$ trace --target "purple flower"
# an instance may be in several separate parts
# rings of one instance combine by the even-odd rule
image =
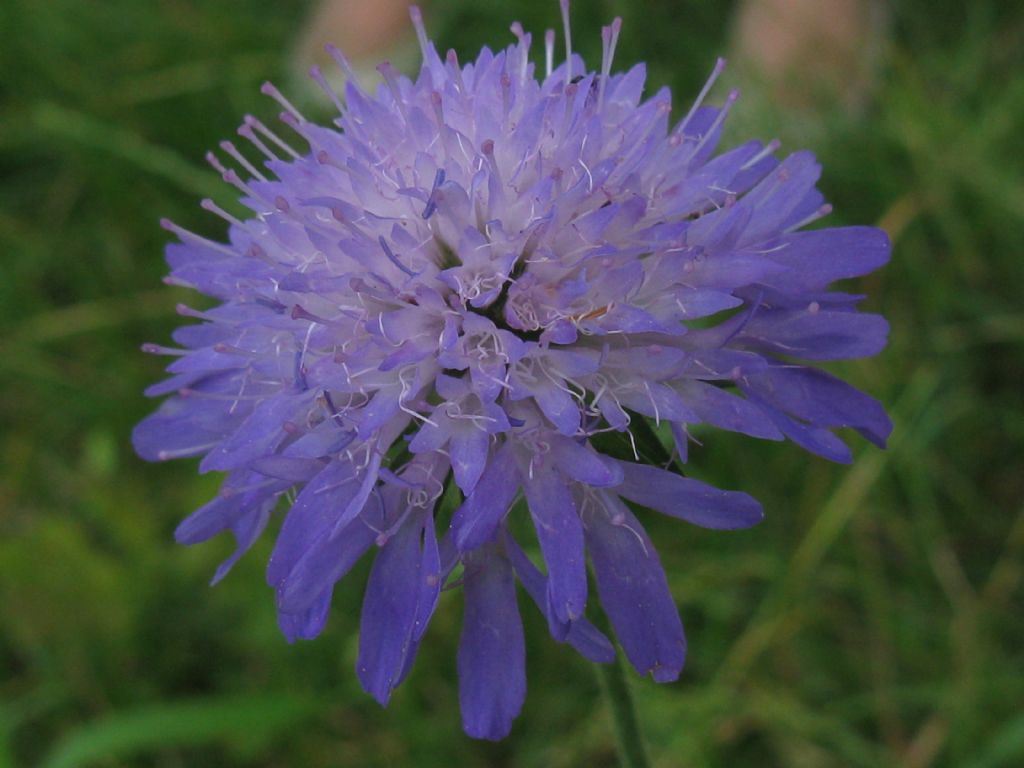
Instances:
[[[652,543],[636,515],[640,506],[705,527],[731,529],[756,525],[763,513],[755,500],[641,461],[629,443],[647,418],[671,426],[680,458],[686,460],[689,426],[703,423],[773,441],[786,438],[830,460],[850,461],[850,451],[832,430],[849,426],[882,447],[892,427],[880,403],[813,366],[813,362],[873,356],[887,341],[882,317],[855,311],[861,296],[828,290],[835,280],[862,275],[886,263],[890,245],[883,231],[864,227],[800,230],[830,211],[816,187],[820,167],[807,151],[776,158],[777,143],[753,142],[713,155],[734,92],[719,109],[702,104],[723,63],[683,119],[671,128],[668,89],[643,100],[644,66],[610,74],[620,20],[605,28],[601,72],[591,72],[572,51],[553,69],[554,33],[545,35],[546,73],[539,81],[529,57],[531,36],[514,24],[515,44],[466,64],[438,55],[413,11],[425,63],[414,82],[382,64],[385,85],[370,95],[349,79],[342,99],[314,72],[341,112],[330,127],[312,124],[269,84],[264,89],[284,107],[280,118],[304,143],[297,150],[253,117],[239,130],[266,159],[255,165],[227,141],[221,146],[240,171],[211,160],[253,213],[240,220],[204,202],[229,222],[227,244],[209,241],[166,222],[181,241],[168,247],[170,279],[221,301],[211,311],[180,310],[203,322],[176,330],[177,349],[147,345],[148,351],[172,356],[171,377],[148,392],[172,397],[134,430],[135,447],[149,461],[201,455],[200,470],[227,472],[221,493],[179,525],[177,540],[191,545],[230,529],[239,546],[214,577],[218,581],[261,533],[276,508],[290,503],[268,566],[283,632],[290,640],[315,637],[324,627],[334,586],[368,550],[377,549],[361,614],[358,675],[365,689],[383,704],[409,671],[443,587],[462,583],[466,618],[457,660],[465,730],[492,740],[506,736],[525,696],[524,644],[515,579],[547,618],[552,635],[596,662],[610,661],[614,646],[586,619],[588,555],[600,601],[632,666],[660,682],[676,680],[686,657],[683,627]],[[543,563],[538,567],[510,531],[509,512],[524,497]],[[438,503],[451,483],[458,505],[451,514]]]

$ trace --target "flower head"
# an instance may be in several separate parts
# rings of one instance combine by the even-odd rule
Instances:
[[[715,156],[719,134],[735,93],[719,108],[702,104],[723,63],[683,119],[672,128],[668,89],[643,99],[644,67],[610,73],[620,22],[603,29],[604,55],[597,73],[571,52],[553,67],[554,34],[545,36],[545,76],[535,76],[530,35],[514,24],[515,43],[497,54],[486,49],[469,65],[437,54],[414,10],[424,63],[415,81],[381,65],[385,83],[372,95],[349,79],[342,99],[314,72],[341,112],[330,127],[311,123],[269,84],[264,89],[282,104],[281,120],[304,141],[298,150],[253,117],[239,130],[266,158],[254,165],[229,142],[221,145],[239,171],[210,158],[253,213],[242,220],[204,203],[229,221],[228,243],[211,242],[167,222],[181,240],[167,248],[172,280],[220,300],[211,311],[180,310],[203,322],[176,330],[177,349],[148,345],[149,351],[173,356],[169,378],[148,393],[172,396],[134,431],[137,452],[151,461],[202,455],[200,470],[227,472],[221,493],[179,525],[177,540],[191,545],[230,529],[238,550],[215,574],[218,581],[258,537],[283,499],[291,500],[267,570],[287,638],[314,638],[324,626],[334,586],[365,553],[377,549],[363,605],[357,671],[364,688],[384,704],[407,673],[445,584],[461,582],[466,611],[458,661],[464,727],[473,737],[502,738],[522,705],[525,689],[524,644],[514,583],[518,580],[546,617],[553,635],[594,661],[609,661],[615,649],[586,618],[588,554],[599,597],[630,663],[661,682],[677,679],[686,657],[683,628],[652,542],[634,512],[634,504],[713,529],[743,528],[761,520],[761,505],[744,493],[722,490],[608,448],[615,434],[625,446],[645,418],[670,425],[680,458],[686,460],[689,426],[702,423],[770,440],[787,438],[828,459],[848,462],[851,453],[831,430],[848,426],[882,446],[891,426],[880,404],[810,363],[872,355],[885,346],[886,321],[854,310],[860,296],[829,291],[831,282],[872,271],[887,260],[890,246],[882,231],[861,227],[799,231],[829,211],[815,185],[820,168],[807,151],[776,158],[777,144],[753,141]],[[510,532],[509,511],[521,496],[533,525],[544,568],[538,568]],[[438,504],[450,482],[460,496],[452,515]]]

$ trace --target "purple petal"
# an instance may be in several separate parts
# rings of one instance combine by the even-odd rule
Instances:
[[[676,517],[706,528],[729,530],[747,528],[760,522],[763,518],[762,506],[754,499],[745,493],[721,490],[702,482],[651,466],[619,461],[624,473],[624,479],[614,492],[638,504],[671,516]]]
[[[318,636],[325,625],[330,605],[333,589],[333,584],[315,598],[312,603],[305,611],[296,614],[286,613],[279,611],[278,616],[279,627],[290,644],[299,639],[311,640]]]
[[[358,479],[352,466],[346,462],[334,461],[326,465],[323,470],[309,482],[298,496],[286,516],[269,561],[267,571],[267,583],[275,587],[285,578],[305,552],[316,540],[327,533],[334,524],[339,509],[343,507],[358,489]]]
[[[330,588],[348,572],[376,540],[377,532],[369,527],[362,519],[357,519],[341,532],[332,536],[324,535],[312,544],[278,586],[277,593],[279,611],[286,613],[301,613],[307,610],[319,592]]]
[[[765,371],[742,380],[744,387],[756,393],[761,399],[802,420],[819,427],[854,427],[867,439],[883,448],[892,429],[892,423],[881,404],[848,384],[820,370],[797,366],[771,366]]]
[[[884,265],[889,259],[891,247],[888,235],[882,229],[860,226],[815,230],[789,234],[766,249],[766,254],[772,261],[789,267],[791,271],[777,281],[767,280],[768,284],[777,285],[781,288],[794,284],[807,288],[822,288],[837,280],[864,275]]]
[[[851,359],[875,355],[885,347],[889,328],[888,323],[880,315],[860,313],[819,311],[810,309],[803,311],[758,311],[737,338],[749,344],[781,354],[811,360],[832,360]]]
[[[530,393],[541,410],[562,435],[573,435],[579,429],[581,418],[579,404],[565,391],[559,388],[550,382],[544,381],[532,387]]]
[[[426,578],[422,571],[424,556],[419,542],[423,529],[422,518],[412,516],[382,548],[375,559],[367,586],[362,609],[357,673],[364,689],[382,705],[386,705],[394,688],[398,685],[416,650],[417,630],[420,637],[430,613],[420,616],[420,602],[425,601],[433,606],[440,583],[435,577],[430,594],[419,588]],[[417,628],[417,618],[422,621],[422,628]]]
[[[682,381],[676,385],[686,402],[702,421],[723,429],[738,432],[759,438],[771,440],[780,440],[784,437],[772,420],[756,405],[740,397],[715,386],[697,380]]]
[[[368,404],[362,409],[358,432],[360,439],[367,439],[378,429],[399,412],[399,391],[395,388],[383,388],[378,390]]]
[[[762,400],[752,392],[747,392],[751,400],[759,404],[764,412],[770,417],[786,437],[810,452],[832,461],[840,463],[852,463],[852,454],[848,446],[834,434],[825,428],[806,425],[791,418]]]
[[[135,427],[132,434],[132,443],[139,456],[148,461],[163,461],[168,459],[201,455],[211,450],[233,430],[239,421],[238,417],[226,413],[224,408],[184,398],[173,398],[164,402],[157,411],[146,418]]]
[[[685,661],[686,641],[678,611],[669,591],[665,575],[652,543],[638,521],[621,502],[609,493],[602,493],[605,508],[588,518],[587,541],[601,603],[629,660],[641,675],[651,672],[656,682],[669,682],[677,679]]]
[[[548,572],[548,595],[555,619],[563,623],[569,622],[583,615],[587,594],[587,582],[584,555],[583,530],[572,494],[567,481],[549,467],[537,466],[531,478],[523,477],[524,490]]]
[[[574,440],[559,439],[552,442],[551,455],[558,467],[566,476],[583,483],[596,487],[614,486],[622,481],[622,469],[612,460],[595,451],[589,444],[580,444]]]
[[[310,397],[296,397],[283,395],[262,401],[232,435],[204,458],[200,465],[200,472],[215,470],[231,470],[245,465],[257,458],[272,453],[275,446],[287,436],[283,428],[284,423],[292,419],[301,410],[307,407]]]
[[[519,486],[519,474],[512,456],[511,444],[507,444],[500,449],[491,458],[474,490],[455,513],[452,520],[452,529],[455,535],[455,543],[460,551],[465,552],[475,549],[493,538],[498,527],[512,503]]]
[[[471,737],[493,740],[503,739],[509,732],[513,721],[521,709],[526,691],[524,638],[516,600],[514,579],[510,563],[500,554],[492,549],[467,558],[464,580],[465,613],[458,654],[459,694],[464,730]]]
[[[457,485],[466,494],[470,494],[477,484],[485,468],[487,459],[489,438],[488,434],[480,429],[473,426],[467,429],[455,430],[449,442],[452,468]]]
[[[570,623],[567,635],[563,635],[562,631],[552,632],[556,639],[566,641],[586,658],[597,663],[609,663],[614,660],[615,652],[614,648],[606,636],[583,616]],[[538,608],[547,615],[550,623],[552,619],[547,610],[548,580],[534,565],[510,535],[506,535],[504,539],[507,554],[521,583]]]

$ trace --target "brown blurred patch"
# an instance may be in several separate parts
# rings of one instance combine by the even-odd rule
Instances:
[[[734,58],[739,65],[754,74],[783,106],[807,107],[822,102],[837,102],[853,110],[861,106],[870,90],[876,60],[884,38],[885,12],[881,5],[871,0],[745,0],[738,9],[732,43]]]

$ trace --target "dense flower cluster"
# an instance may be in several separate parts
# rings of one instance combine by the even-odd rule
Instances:
[[[267,569],[287,638],[314,638],[324,626],[335,583],[368,551],[377,548],[362,611],[357,672],[364,688],[383,704],[408,672],[443,587],[460,582],[466,607],[458,661],[464,726],[473,737],[501,738],[520,709],[525,693],[524,644],[514,583],[517,579],[547,618],[552,634],[596,662],[610,661],[614,646],[586,619],[588,555],[600,601],[631,664],[660,682],[677,679],[685,659],[685,635],[656,552],[633,511],[642,506],[712,529],[743,528],[761,520],[761,506],[747,494],[721,490],[636,458],[596,448],[616,437],[627,447],[640,419],[670,425],[680,458],[686,459],[689,426],[703,423],[769,440],[789,439],[829,460],[849,461],[849,450],[830,430],[848,426],[883,446],[891,426],[880,404],[806,362],[871,356],[884,346],[888,326],[880,316],[855,312],[859,296],[827,290],[831,282],[871,272],[889,258],[885,233],[864,227],[798,231],[829,211],[815,185],[820,167],[807,151],[776,159],[777,143],[750,142],[715,157],[714,150],[734,93],[720,109],[702,104],[721,64],[691,109],[673,129],[666,88],[643,100],[644,66],[610,74],[620,22],[605,27],[602,71],[590,72],[575,54],[553,68],[554,35],[546,35],[546,75],[538,81],[529,57],[531,36],[513,24],[517,42],[497,54],[485,49],[472,64],[438,56],[414,10],[424,61],[415,81],[382,64],[383,86],[371,96],[349,79],[342,99],[314,72],[341,112],[332,127],[312,124],[270,85],[264,89],[284,107],[281,119],[309,145],[298,152],[254,117],[239,130],[267,159],[257,167],[227,141],[221,146],[244,174],[212,161],[253,213],[242,221],[205,202],[231,224],[225,245],[165,223],[181,240],[166,251],[174,284],[189,286],[222,302],[210,311],[180,310],[204,322],[176,330],[177,349],[147,344],[148,351],[174,356],[169,379],[147,393],[171,396],[133,434],[137,451],[150,461],[202,455],[200,470],[227,472],[221,493],[180,525],[176,539],[190,545],[229,529],[239,545],[215,581],[251,546],[283,499],[290,504]],[[521,548],[523,525],[506,517],[521,493],[536,533],[543,570]],[[452,515],[438,503],[451,481],[459,489]]]

